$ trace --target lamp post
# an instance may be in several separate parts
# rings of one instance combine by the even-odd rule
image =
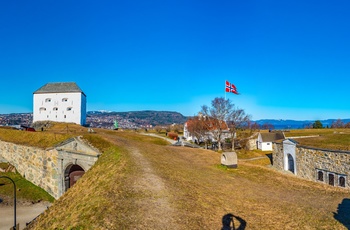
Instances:
[[[10,177],[4,176],[0,176],[0,178],[4,178],[8,179],[13,183],[14,187],[14,224],[13,229],[15,230],[17,229],[16,224],[16,187],[15,183]]]

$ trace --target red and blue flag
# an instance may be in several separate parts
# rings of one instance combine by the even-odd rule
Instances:
[[[226,81],[225,88],[225,90],[226,92],[230,92],[238,95],[239,94],[237,90],[236,86],[228,81]]]

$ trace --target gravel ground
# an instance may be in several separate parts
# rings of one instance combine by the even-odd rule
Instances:
[[[47,209],[48,205],[49,204],[43,203],[35,203],[37,204],[25,205],[17,205],[16,209],[16,213],[17,225],[19,222],[20,229],[23,229],[26,225],[27,222],[29,222],[35,218]],[[12,226],[13,228],[14,220],[14,206],[0,205],[0,215],[1,219],[0,224],[0,230],[9,230]]]

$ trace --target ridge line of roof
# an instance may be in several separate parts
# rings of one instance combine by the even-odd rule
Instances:
[[[32,93],[35,94],[52,93],[56,93],[60,92],[64,93],[73,92],[79,92],[86,96],[85,94],[81,89],[76,83],[77,82],[49,82],[51,83],[47,83],[41,87],[37,90]]]

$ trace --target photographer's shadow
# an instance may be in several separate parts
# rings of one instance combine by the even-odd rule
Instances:
[[[247,224],[245,220],[238,216],[236,216],[231,213],[227,214],[222,217],[222,226],[221,230],[243,230],[246,228],[246,224]],[[236,227],[237,224],[237,229]]]
[[[342,204],[341,202],[338,206],[337,213],[332,213],[334,214],[334,218],[344,225],[347,229],[350,229],[350,199],[343,199]]]

